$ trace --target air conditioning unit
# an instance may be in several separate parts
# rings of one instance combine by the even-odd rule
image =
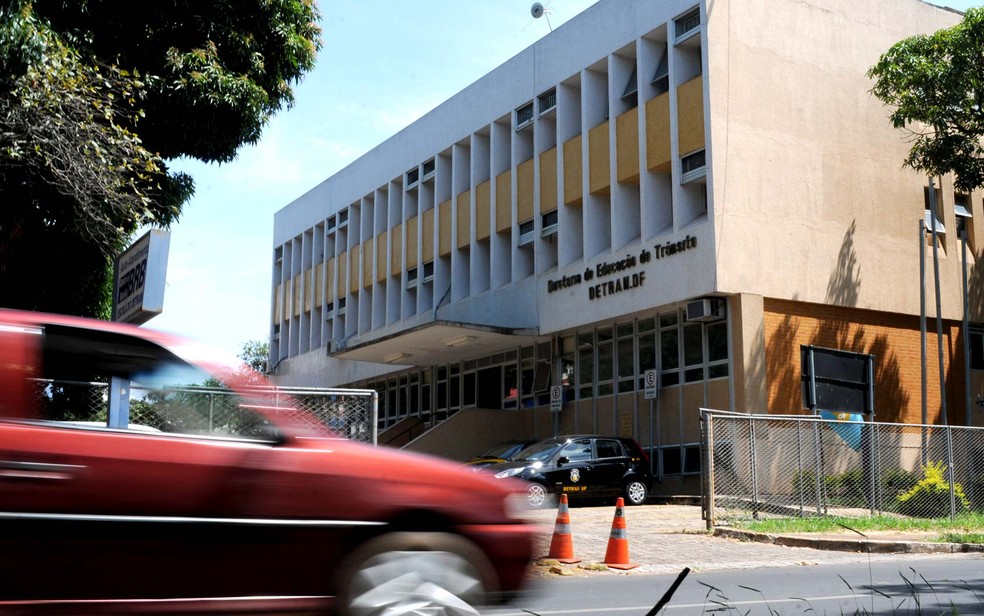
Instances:
[[[720,320],[725,318],[725,302],[721,299],[707,298],[695,301],[688,302],[686,306],[686,321],[708,322]]]

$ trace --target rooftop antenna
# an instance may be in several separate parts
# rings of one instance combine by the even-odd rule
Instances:
[[[549,14],[551,11],[547,10],[542,3],[538,2],[534,2],[531,7],[531,14],[534,19],[538,19],[541,17],[545,17],[548,24],[548,27],[552,33],[552,26],[549,19]]]

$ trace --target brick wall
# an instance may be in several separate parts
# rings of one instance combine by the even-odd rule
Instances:
[[[875,355],[875,412],[877,421],[909,423],[921,423],[921,386],[919,317],[825,305],[770,299],[764,301],[765,354],[769,413],[805,412],[801,390],[800,345],[810,345]],[[952,425],[965,425],[963,344],[960,322],[944,321],[944,366],[948,422]],[[927,318],[927,407],[928,423],[940,423],[940,389],[935,318]]]

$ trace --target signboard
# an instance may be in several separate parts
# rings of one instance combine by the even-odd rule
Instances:
[[[162,312],[170,234],[167,230],[151,230],[134,243],[115,260],[114,273],[113,320],[119,322],[142,324]]]
[[[645,399],[649,400],[658,398],[658,375],[656,370],[652,369],[646,371],[644,376],[645,394]]]
[[[802,345],[801,350],[801,374],[803,405],[815,413],[822,411],[830,411],[836,413],[859,413],[870,416],[874,410],[874,355],[857,353],[808,345]]]
[[[562,386],[552,386],[550,389],[550,407],[552,412],[558,412],[562,410],[563,400]]]

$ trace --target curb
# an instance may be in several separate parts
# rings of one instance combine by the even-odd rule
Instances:
[[[723,528],[714,528],[713,536],[752,542],[763,543],[792,547],[809,548],[821,550],[868,553],[900,553],[927,554],[984,552],[984,544],[941,543],[910,541],[864,540],[820,538],[778,535]]]

